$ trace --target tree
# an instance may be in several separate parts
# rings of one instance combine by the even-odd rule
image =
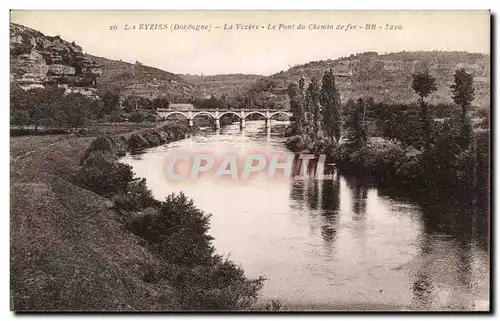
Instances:
[[[321,122],[322,117],[321,113],[322,113],[320,102],[320,93],[318,80],[313,76],[306,91],[306,100],[305,98],[306,113],[309,113],[308,119],[309,125],[314,131],[317,135],[321,134],[322,130],[322,120]]]
[[[153,109],[156,110],[160,108],[161,109],[167,109],[169,106],[169,100],[165,97],[163,97],[159,96],[153,100]]]
[[[347,132],[347,146],[354,150],[358,150],[364,146],[367,140],[367,136],[366,131],[364,125],[364,118],[366,106],[366,102],[360,98],[355,102],[351,99],[349,99],[346,105],[346,120],[345,124]]]
[[[331,138],[335,138],[338,143],[340,136],[340,95],[335,82],[335,79],[332,68],[330,70],[324,73],[322,80],[322,86],[320,94],[320,102],[323,109],[323,121],[324,127],[327,137]]]
[[[118,93],[109,91],[107,92],[106,92],[102,98],[103,104],[103,112],[106,114],[111,114],[119,108],[120,104],[120,98]]]
[[[453,94],[452,98],[457,105],[461,106],[462,110],[462,119],[461,140],[460,145],[464,148],[468,146],[470,142],[472,130],[470,120],[467,115],[467,111],[470,109],[471,103],[475,98],[474,87],[473,82],[473,78],[472,74],[466,72],[464,68],[456,69],[454,76],[454,83],[450,87]]]
[[[65,104],[64,115],[64,122],[67,127],[72,128],[78,128],[86,125],[88,121],[91,117],[92,110],[95,108],[91,105],[98,103],[80,94],[73,94],[66,95],[63,101],[64,106]]]
[[[136,109],[138,102],[139,97],[132,95],[130,95],[125,98],[122,103],[124,110],[126,113],[130,113]]]
[[[219,100],[213,95],[208,99],[205,99],[201,104],[200,108],[203,109],[215,109],[220,108],[221,104]]]
[[[429,75],[428,71],[412,74],[412,87],[415,92],[419,95],[420,115],[420,122],[421,136],[423,141],[422,144],[426,150],[430,146],[431,134],[432,127],[430,118],[428,113],[427,104],[424,98],[428,97],[433,92],[437,90],[436,82],[435,78]]]
[[[290,83],[287,91],[290,103],[290,110],[292,114],[290,119],[291,123],[291,130],[293,135],[302,133],[303,126],[304,112],[302,104],[300,97],[299,86],[295,83]]]

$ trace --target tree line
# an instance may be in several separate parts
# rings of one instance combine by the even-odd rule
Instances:
[[[77,93],[65,93],[65,89],[57,86],[49,86],[27,90],[23,89],[19,86],[14,84],[11,89],[10,96],[10,121],[12,126],[33,126],[36,132],[39,127],[65,129],[81,128],[93,122],[100,121],[123,121],[127,120],[135,122],[150,121],[155,121],[154,113],[157,108],[169,108],[169,99],[160,96],[153,99],[131,95],[122,100],[117,92],[106,92],[101,97],[93,98]]]
[[[470,113],[475,94],[472,75],[462,68],[455,71],[453,83],[450,87],[454,106],[440,106],[439,113],[437,107],[429,104],[428,99],[437,89],[436,80],[427,70],[411,74],[411,86],[418,97],[415,104],[405,105],[390,105],[374,102],[372,98],[361,97],[355,100],[350,99],[342,105],[339,92],[332,70],[325,71],[320,83],[314,76],[306,86],[304,78],[288,86],[288,97],[292,114],[287,145],[293,151],[305,151],[330,155],[339,167],[354,169],[367,173],[383,182],[396,181],[413,189],[423,187],[437,190],[484,191],[488,184],[489,135],[487,130],[473,132]],[[379,136],[383,138],[382,143],[370,140],[367,125],[370,121],[374,123]],[[435,120],[437,113],[444,117]],[[487,128],[488,124],[482,126]]]

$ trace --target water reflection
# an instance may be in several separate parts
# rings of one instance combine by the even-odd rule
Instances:
[[[242,133],[238,124],[222,128],[219,133],[205,132],[188,139],[147,151],[138,157],[130,156],[123,160],[132,165],[138,176],[145,177],[156,198],[163,199],[168,193],[182,191],[194,199],[196,205],[208,213],[212,213],[210,234],[215,238],[214,244],[219,254],[228,255],[252,277],[264,275],[267,279],[261,293],[263,302],[273,297],[292,307],[311,308],[315,305],[334,308],[401,309],[431,310],[440,309],[471,309],[471,302],[477,299],[489,299],[489,255],[488,214],[467,206],[441,203],[427,197],[427,202],[377,186],[364,177],[338,173],[333,166],[326,166],[325,174],[334,174],[332,179],[323,180],[315,178],[316,162],[311,160],[308,169],[309,179],[272,183],[264,179],[243,183],[223,183],[209,179],[198,182],[182,182],[174,184],[162,179],[161,165],[170,152],[180,149],[221,153],[234,149],[251,151],[268,149],[280,153],[289,153],[283,146],[284,139],[274,125],[270,134],[262,122],[247,122],[247,126]],[[297,176],[301,168],[300,160],[296,157],[292,172]]]
[[[322,198],[321,215],[323,219],[323,223],[321,227],[321,235],[324,241],[327,248],[332,248],[334,243],[337,227],[339,215],[340,201],[340,185],[339,176],[336,174],[334,179],[321,181],[322,185]]]
[[[347,185],[352,192],[352,204],[353,220],[361,220],[365,217],[366,213],[367,206],[368,186],[368,181],[365,177],[359,176],[355,176],[351,177],[347,177],[346,180]]]

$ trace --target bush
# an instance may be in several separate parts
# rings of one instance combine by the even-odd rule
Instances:
[[[192,200],[187,198],[182,192],[179,195],[171,194],[160,204],[158,215],[150,216],[146,216],[140,221],[134,221],[130,226],[132,232],[137,235],[143,238],[153,245],[158,253],[166,260],[172,263],[177,263],[189,266],[206,263],[210,258],[214,250],[210,243],[212,239],[207,233],[209,228],[209,218],[211,217],[195,207]]]
[[[76,180],[85,187],[103,196],[111,196],[120,193],[126,192],[128,184],[133,180],[134,173],[131,166],[116,162],[113,154],[100,151],[92,151],[83,161],[82,166],[77,174]]]
[[[87,150],[84,156],[81,161],[81,164],[83,164],[86,158],[91,154],[99,151],[104,153],[108,153],[110,157],[124,156],[127,150],[127,145],[125,141],[120,138],[118,139],[112,137],[107,135],[102,135],[93,140],[90,146]]]
[[[120,211],[124,211],[131,212],[138,211],[155,205],[158,202],[153,198],[152,193],[146,186],[146,181],[143,177],[143,179],[135,179],[128,184],[126,191],[119,194],[114,197],[115,208]]]
[[[249,279],[244,275],[244,271],[229,260],[224,260],[218,256],[214,258],[215,262],[207,267],[201,266],[191,269],[183,269],[179,271],[175,285],[182,302],[183,308],[198,310],[244,310],[249,308],[256,302],[258,291],[263,287],[263,278],[253,279]]]
[[[146,120],[146,118],[144,114],[138,111],[135,111],[129,118],[129,120],[133,122],[138,123],[142,122]]]
[[[302,136],[296,135],[298,136],[293,136],[286,140],[286,147],[292,151],[294,152],[298,152],[303,151],[306,147],[305,142]]]
[[[131,149],[135,150],[136,149],[141,149],[150,147],[149,142],[140,134],[132,134],[128,142]]]
[[[214,248],[211,243],[212,239],[208,234],[210,216],[195,207],[192,200],[181,193],[177,195],[171,193],[164,202],[156,204],[154,208],[149,208],[136,215],[130,220],[128,227],[134,234],[146,240],[153,250],[172,268],[163,272],[163,276],[147,276],[154,279],[163,277],[168,278],[175,287],[183,308],[199,310],[232,309],[247,309],[256,301],[258,290],[263,286],[263,279],[259,278],[254,280],[246,278],[243,270],[228,260],[223,260],[220,256],[214,255]]]

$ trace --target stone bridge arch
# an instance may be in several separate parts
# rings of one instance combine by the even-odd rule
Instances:
[[[173,112],[168,112],[161,114],[160,115],[160,116],[165,118],[165,119],[170,116],[173,115],[177,114],[181,115],[188,120],[189,120],[189,116],[184,112],[180,111],[171,111]]]
[[[267,119],[266,113],[265,115],[263,112],[257,111],[251,111],[246,113],[245,114],[244,119],[246,120],[247,117],[251,115],[256,114],[260,115],[265,119]]]
[[[191,119],[193,119],[197,117],[198,116],[202,115],[206,115],[212,118],[212,119],[216,119],[216,117],[213,113],[206,111],[198,111],[200,112],[196,112],[192,114]]]
[[[269,115],[269,119],[271,119],[276,115],[280,114],[285,115],[289,117],[293,116],[292,115],[292,113],[286,111],[282,111],[281,110],[274,112]]]

